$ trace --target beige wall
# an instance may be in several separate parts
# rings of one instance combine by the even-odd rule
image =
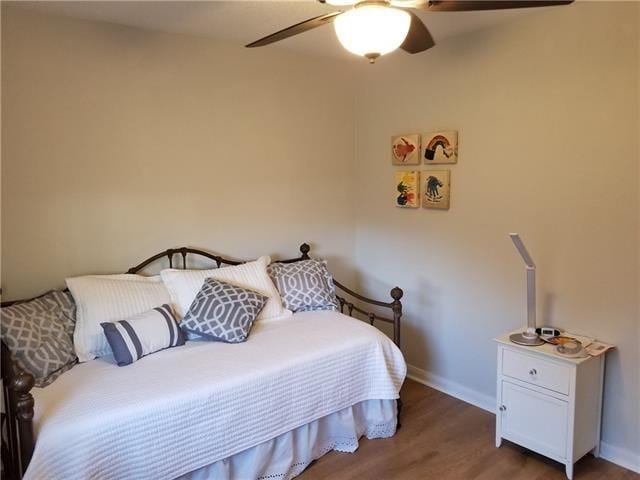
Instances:
[[[264,253],[294,256],[302,240],[315,243],[316,253],[330,255],[335,269],[346,271],[353,246],[353,231],[349,200],[349,170],[353,155],[353,96],[344,75],[324,61],[267,49],[256,51],[186,36],[163,34],[111,25],[37,15],[21,9],[4,8],[2,39],[2,113],[5,120],[2,126],[2,285],[6,299],[33,295],[63,283],[64,276],[94,272],[120,271],[163,249],[185,245],[201,247],[239,258],[251,258]]]
[[[638,121],[638,5],[581,3],[528,15],[509,25],[442,42],[430,52],[412,58],[400,52],[362,69],[350,82],[343,63],[263,50],[253,51],[200,39],[35,15],[12,9],[3,9],[2,284],[7,298],[31,295],[60,284],[66,275],[121,270],[157,251],[184,243],[246,258],[267,252],[290,256],[302,239],[316,242],[320,254],[333,255],[332,269],[344,274],[358,270],[363,289],[382,298],[395,283],[406,289],[404,348],[408,361],[450,388],[490,406],[495,394],[495,335],[524,323],[524,269],[506,233],[520,231],[539,266],[540,320],[616,343],[620,348],[609,357],[603,434],[608,450],[627,462],[637,461],[639,392],[638,315],[640,223]],[[393,206],[394,190],[388,148],[390,134],[448,127],[460,130],[460,163],[452,168],[453,203],[450,212],[401,210]],[[352,266],[347,258],[356,251],[358,261]]]
[[[639,204],[638,199],[638,4],[578,3],[567,8],[550,9],[527,16],[511,24],[442,43],[419,59],[399,54],[362,69],[357,104],[356,184],[362,187],[355,206],[357,267],[367,291],[381,294],[395,283],[406,288],[406,317],[403,348],[410,364],[433,374],[429,377],[492,407],[495,390],[496,349],[491,338],[525,323],[525,275],[523,265],[506,233],[520,231],[539,268],[539,320],[618,344],[619,349],[608,358],[603,436],[608,448],[640,466],[638,303]],[[387,150],[391,134],[456,127],[460,134],[460,163],[452,168],[452,202],[450,212],[394,208],[393,170]]]

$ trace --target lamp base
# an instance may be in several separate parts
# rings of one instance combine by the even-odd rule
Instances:
[[[545,343],[537,334],[531,334],[525,331],[526,332],[512,334],[509,338],[511,342],[521,345],[526,346],[539,346]]]

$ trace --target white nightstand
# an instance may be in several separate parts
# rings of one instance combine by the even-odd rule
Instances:
[[[509,341],[509,333],[496,339],[498,346],[496,433],[496,447],[500,446],[504,438],[566,465],[566,477],[573,479],[573,464],[590,451],[597,457],[599,453],[602,398],[605,355],[575,359],[563,357],[555,353],[555,347],[548,344],[536,347],[519,346]]]

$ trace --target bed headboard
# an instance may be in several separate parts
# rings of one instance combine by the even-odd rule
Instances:
[[[187,247],[183,247],[166,250],[150,257],[134,267],[129,268],[127,273],[136,274],[151,264],[166,257],[168,260],[170,268],[178,268],[187,269],[187,255],[201,256],[213,260],[218,268],[224,265],[232,266],[245,263],[245,261],[232,260],[206,251]],[[279,260],[279,262],[288,263],[309,259],[310,246],[304,242],[300,247],[301,256],[285,260]],[[182,259],[179,267],[174,267],[174,257],[178,255]]]
[[[33,427],[34,399],[30,391],[34,385],[34,377],[28,373],[22,372],[13,362],[8,349],[2,340],[2,386],[5,409],[2,420],[2,459],[5,477],[9,479],[18,479],[22,477],[30,461],[35,445],[35,440]],[[402,315],[402,289],[395,287],[390,291],[391,301],[382,301],[369,298],[355,292],[334,279],[335,286],[342,293],[337,295],[341,312],[353,316],[357,314],[372,325],[378,321],[393,325],[393,341],[400,348],[400,322]],[[156,261],[167,258],[170,267],[174,267],[175,258],[181,259],[175,268],[187,269],[187,255],[204,257],[215,262],[218,268],[224,265],[238,265],[246,262],[226,258],[206,251],[188,247],[180,247],[166,250],[152,256],[135,266],[128,269],[127,273],[136,274]],[[299,246],[300,255],[294,258],[277,261],[284,263],[291,263],[309,259],[310,246],[306,243]],[[26,300],[3,302],[2,307]],[[375,307],[376,311],[368,311],[366,304]],[[378,313],[379,309],[391,312],[385,315]],[[402,404],[398,399],[398,416]]]
[[[372,326],[377,321],[393,324],[393,341],[400,347],[400,320],[402,313],[401,299],[404,292],[397,286],[390,291],[392,302],[385,302],[366,297],[357,293],[334,279],[335,287],[354,300],[350,301],[343,296],[337,295],[341,312],[352,316],[356,313],[364,316]],[[184,247],[166,250],[155,254],[134,267],[129,268],[127,273],[134,274],[139,272],[156,261],[167,258],[170,268],[187,268],[187,256],[191,255],[204,257],[214,261],[219,269],[222,265],[238,265],[246,262],[233,260],[202,250]],[[289,259],[276,261],[283,263],[290,263],[310,259],[309,253],[311,248],[306,242],[299,246],[300,256]],[[384,308],[391,309],[391,319],[387,316],[366,310],[353,301]],[[181,261],[174,266],[174,259],[177,255]]]

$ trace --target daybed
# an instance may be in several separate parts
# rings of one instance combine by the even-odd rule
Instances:
[[[360,436],[382,438],[394,435],[400,410],[399,391],[407,370],[399,349],[402,289],[393,288],[391,303],[366,298],[335,282],[336,286],[355,301],[338,296],[340,311],[312,311],[298,313],[277,322],[255,323],[249,340],[242,344],[196,341],[158,352],[124,368],[117,368],[112,357],[97,358],[77,365],[45,388],[34,388],[33,376],[16,370],[3,341],[2,348],[2,370],[4,397],[7,413],[7,442],[3,437],[3,461],[7,475],[35,479],[131,479],[294,478],[314,460],[331,450],[354,452]],[[177,254],[182,257],[182,268],[187,268],[187,254],[205,256],[218,266],[242,264],[190,247],[163,251],[128,271],[135,274],[157,260],[167,257],[171,267]],[[393,342],[372,326],[376,320],[393,324]],[[364,310],[360,304],[370,304],[392,312],[389,318]],[[309,245],[300,246],[301,255],[285,263],[309,259]],[[348,317],[343,313],[364,315],[368,323]]]

